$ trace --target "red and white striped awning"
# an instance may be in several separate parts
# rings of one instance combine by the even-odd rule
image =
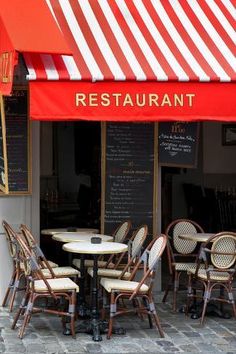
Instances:
[[[233,1],[227,0],[46,0],[51,12],[65,36],[73,52],[73,57],[47,54],[24,54],[25,59],[29,72],[29,80],[52,80],[121,81],[200,81],[205,82],[220,81],[225,82],[236,81],[236,52],[235,41],[236,37],[235,28],[236,12]]]
[[[176,120],[236,120],[236,102],[235,97],[236,67],[235,0],[37,0],[33,6],[46,5],[48,13],[65,40],[71,53],[60,50],[48,50],[48,42],[53,41],[51,37],[47,38],[46,50],[41,52],[37,50],[22,50],[28,72],[30,99],[30,114],[32,119],[51,120],[67,120],[71,119],[136,121]],[[18,0],[0,0],[0,4],[16,4],[24,9],[25,2]],[[40,19],[40,8],[34,10]]]

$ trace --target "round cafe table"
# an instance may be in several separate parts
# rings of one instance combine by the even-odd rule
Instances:
[[[188,233],[179,235],[179,236],[180,239],[192,241],[204,243],[205,242],[211,237],[216,234],[214,233]]]
[[[82,232],[73,232],[68,233],[67,232],[63,233],[57,233],[52,236],[52,239],[58,242],[64,243],[75,242],[91,242],[91,238],[94,237],[100,237],[102,242],[111,242],[113,241],[113,237],[111,236],[99,234],[86,233]],[[84,264],[84,261],[85,257],[82,253],[80,256],[80,280],[79,278],[80,286],[80,292],[78,295],[78,300],[79,304],[78,309],[79,314],[83,317],[84,316],[89,312],[88,307],[85,300],[85,278],[86,272]],[[69,253],[68,258],[68,262],[71,266],[72,262],[72,257],[71,253]]]
[[[98,259],[99,255],[110,254],[116,254],[124,252],[128,250],[128,246],[125,244],[113,242],[102,242],[98,244],[93,243],[89,242],[70,242],[72,243],[67,243],[63,245],[63,249],[68,252],[80,254],[85,255],[92,255],[94,260],[93,267],[92,289],[91,312],[91,316],[88,328],[85,330],[88,332],[92,332],[92,339],[95,341],[102,341],[101,332],[102,323],[99,319],[98,298],[98,278],[97,274],[98,266]],[[65,334],[69,334],[67,331]]]
[[[76,232],[85,233],[98,233],[99,231],[98,229],[94,228],[77,228],[69,227],[67,228],[61,228],[43,229],[41,230],[41,234],[44,235],[48,236],[52,236],[57,233],[72,233]]]
[[[113,237],[111,236],[99,234],[80,232],[74,232],[66,233],[62,232],[64,233],[57,233],[52,236],[52,239],[62,243],[75,242],[90,242],[92,237],[97,237],[101,238],[101,241],[104,242],[111,242],[113,241]]]

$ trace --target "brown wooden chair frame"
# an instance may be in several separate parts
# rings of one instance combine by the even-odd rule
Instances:
[[[164,337],[164,335],[160,322],[159,318],[157,314],[152,293],[153,289],[155,275],[158,262],[166,246],[167,239],[166,235],[161,234],[152,240],[145,250],[137,263],[134,268],[131,277],[132,281],[136,274],[142,263],[143,263],[143,271],[144,273],[142,279],[137,283],[137,287],[132,291],[123,290],[119,290],[115,289],[111,291],[110,296],[110,307],[109,326],[108,331],[107,338],[110,339],[112,333],[113,323],[113,319],[117,316],[134,312],[139,314],[142,319],[143,314],[147,315],[149,319],[149,323],[150,327],[152,327],[152,322],[150,319],[152,315],[153,317],[157,328],[161,337]],[[149,268],[148,261],[149,255],[157,240],[160,240],[161,237],[163,240],[161,246],[157,253],[155,262]],[[129,300],[133,305],[133,301],[137,300],[138,306],[134,306],[130,308],[125,307],[121,308],[119,305],[120,303],[120,299],[122,304],[124,300]],[[144,293],[140,290],[143,284],[148,284],[148,289],[147,293]],[[103,319],[105,316],[105,309],[103,309]],[[141,306],[141,301],[143,302],[143,306]]]
[[[198,254],[197,250],[198,246],[197,242],[195,243],[195,247],[193,247],[193,252],[189,253],[180,252],[176,251],[173,240],[173,236],[172,233],[177,224],[182,223],[188,223],[192,225],[196,230],[196,232],[204,232],[201,226],[196,222],[192,220],[183,218],[181,219],[177,219],[170,223],[166,228],[165,233],[168,237],[166,250],[167,254],[168,265],[170,277],[170,279],[167,285],[162,301],[165,303],[170,289],[173,288],[173,303],[172,308],[174,312],[176,312],[177,300],[177,295],[179,287],[179,282],[181,274],[184,272],[186,273],[186,270],[180,271],[176,269],[176,265],[180,262],[189,263],[187,262],[195,263]],[[194,241],[188,241],[182,240],[182,243],[190,244],[194,244]]]
[[[236,272],[236,233],[230,232],[221,232],[210,237],[206,242],[202,244],[197,261],[196,270],[189,273],[188,288],[188,297],[186,309],[186,316],[188,313],[191,300],[195,300],[197,298],[203,298],[203,308],[201,316],[200,324],[203,325],[208,302],[211,300],[218,301],[222,304],[224,303],[228,303],[232,305],[234,316],[236,319],[236,311],[235,302],[233,294],[233,287],[232,285],[234,276]],[[215,246],[220,243],[224,239],[234,239],[234,251],[223,251],[215,249]],[[219,288],[221,296],[217,297],[212,296],[212,290]],[[220,256],[217,267],[213,260]],[[228,294],[228,300],[224,296],[224,289]],[[199,267],[204,262],[205,267],[203,270]],[[227,279],[219,279],[223,275],[227,275]],[[204,272],[206,279],[201,276],[201,272]],[[201,290],[201,294],[200,296],[197,290]],[[222,264],[225,259],[225,265]],[[202,286],[204,291],[202,295]],[[228,260],[230,257],[232,261]],[[199,288],[198,283],[201,287]]]

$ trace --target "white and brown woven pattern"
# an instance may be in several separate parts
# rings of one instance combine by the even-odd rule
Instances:
[[[148,265],[151,270],[155,265],[159,258],[160,252],[162,250],[163,244],[163,238],[161,235],[154,243],[151,248],[150,253],[149,251]]]
[[[195,272],[197,266],[195,262],[177,262],[172,264],[175,266],[176,271],[187,271],[187,272],[191,270],[195,270],[193,271]],[[201,268],[203,269],[205,266],[204,264],[201,264],[200,267]]]
[[[103,277],[118,278],[121,276],[122,272],[122,270],[102,268],[100,268],[99,270],[98,268],[97,274],[99,277]],[[125,272],[122,277],[124,279],[130,279],[128,278],[132,275],[131,274],[130,272]],[[87,271],[90,276],[93,277],[93,268],[89,267]]]
[[[100,284],[104,287],[106,291],[110,293],[112,291],[119,291],[132,292],[139,286],[139,282],[116,279],[105,278],[101,278]],[[140,288],[139,292],[144,293],[146,293],[147,292],[149,288],[146,284],[142,284],[141,288]]]
[[[187,221],[180,221],[174,226],[173,233],[173,243],[174,247],[178,253],[183,254],[188,254],[192,253],[195,249],[197,245],[197,242],[193,241],[180,239],[179,236],[182,234],[192,234],[197,233],[197,229],[194,225]]]
[[[117,230],[116,231],[113,236],[114,236],[114,242],[122,242],[127,233],[130,228],[130,223],[127,221],[125,222],[119,226]]]
[[[134,257],[136,256],[139,251],[141,246],[143,243],[143,241],[146,236],[146,228],[141,226],[137,233],[134,239],[133,240],[132,245],[131,256]]]
[[[221,272],[213,270],[211,272],[211,269],[208,273],[209,277],[209,280],[214,281],[224,281],[224,282],[229,280],[230,278],[230,273],[226,272]],[[200,269],[198,272],[198,278],[201,279],[206,280],[208,279],[207,275],[207,271],[204,269]],[[189,273],[194,274],[195,274],[195,270],[190,268]]]
[[[80,276],[80,272],[76,269],[72,267],[68,266],[64,266],[66,267],[61,267],[53,268],[53,273],[54,273],[56,277],[71,277]],[[52,277],[50,272],[49,269],[42,269],[42,271],[43,275],[47,278],[51,278]]]
[[[223,235],[225,236],[221,236],[214,241],[211,250],[214,252],[218,252],[222,254],[212,253],[211,256],[211,261],[213,265],[217,268],[226,269],[230,268],[235,262],[236,256],[236,242],[235,237],[234,237],[230,235]],[[229,255],[225,255],[222,253],[229,253]]]
[[[79,286],[69,278],[57,278],[53,279],[47,279],[47,281],[52,290],[55,291],[76,290],[76,292],[79,292]],[[36,280],[34,283],[34,287],[36,292],[48,292],[48,287],[46,283],[42,280]]]

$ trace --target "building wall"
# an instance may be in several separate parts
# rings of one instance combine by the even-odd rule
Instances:
[[[26,196],[0,196],[0,220],[4,219],[9,222],[10,225],[17,229],[21,223],[27,224],[31,229],[36,238],[39,239],[40,232],[39,227],[39,156],[40,158],[39,149],[39,140],[40,136],[39,132],[39,122],[33,122],[32,125],[32,195]],[[3,228],[0,223],[0,257],[1,261],[0,274],[0,304],[2,301],[9,282],[12,270],[12,263],[10,258]]]

